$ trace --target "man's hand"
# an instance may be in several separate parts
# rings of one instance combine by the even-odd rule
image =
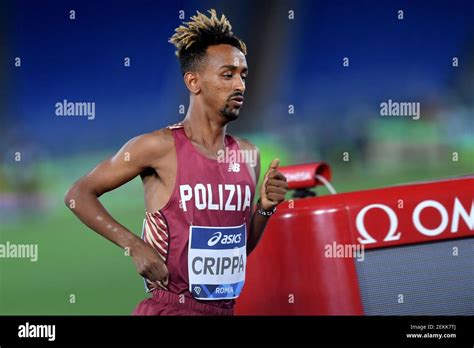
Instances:
[[[167,290],[169,276],[168,269],[158,253],[153,248],[142,241],[136,243],[131,250],[131,255],[139,274],[149,280],[152,284],[165,290]]]
[[[265,175],[263,184],[262,184],[260,192],[260,204],[262,209],[267,210],[271,209],[283,201],[284,201],[288,186],[286,178],[282,173],[277,170],[280,160],[277,158],[272,161],[270,165],[268,170]]]

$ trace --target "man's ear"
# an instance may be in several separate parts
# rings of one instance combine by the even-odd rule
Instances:
[[[200,88],[197,74],[194,72],[186,72],[183,78],[187,88],[193,94],[197,94],[200,92]]]

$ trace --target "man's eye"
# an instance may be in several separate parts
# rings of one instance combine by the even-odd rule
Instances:
[[[244,81],[247,77],[247,75],[241,75],[241,77]]]
[[[224,74],[223,76],[226,78],[232,78],[232,74]]]

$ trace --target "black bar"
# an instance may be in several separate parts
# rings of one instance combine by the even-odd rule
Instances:
[[[237,344],[254,343],[258,344],[273,343],[299,344],[303,343],[320,344],[391,344],[424,345],[431,346],[440,344],[452,346],[461,344],[470,347],[474,347],[474,317],[432,316],[420,316],[402,317],[386,316],[276,317],[145,317],[120,316],[0,316],[0,344],[1,348],[17,345],[98,344],[123,344],[133,346],[140,344],[152,344],[156,346],[179,343],[194,344]],[[24,325],[23,333],[27,332],[26,322],[31,330],[31,325],[55,325],[55,340],[51,341],[46,338],[19,337],[20,325]],[[455,338],[438,338],[430,337],[408,338],[407,334],[431,335],[436,334],[456,334]]]

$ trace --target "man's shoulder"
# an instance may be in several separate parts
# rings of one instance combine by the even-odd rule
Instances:
[[[254,150],[259,151],[258,147],[247,139],[236,136],[232,136],[233,138],[237,140],[238,143],[240,148],[244,150]]]
[[[149,137],[149,141],[173,143],[173,139],[172,130],[166,127],[144,134],[144,135]]]
[[[169,151],[174,147],[174,143],[171,129],[165,128],[161,129],[155,130],[148,133],[140,134],[129,140],[127,144],[136,152],[147,154],[153,153],[154,155],[165,154]]]

